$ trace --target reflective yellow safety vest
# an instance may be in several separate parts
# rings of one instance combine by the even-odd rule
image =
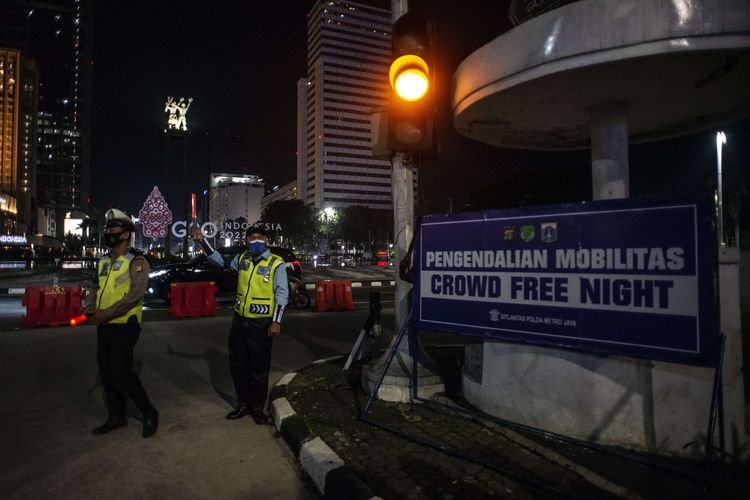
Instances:
[[[99,287],[97,293],[97,300],[96,304],[98,309],[107,309],[126,295],[130,289],[131,282],[130,277],[130,266],[136,255],[129,253],[119,257],[113,261],[110,256],[103,257],[99,260],[98,267],[98,277]],[[141,323],[143,298],[142,296],[137,304],[123,315],[109,321],[109,323],[116,324],[125,324],[132,315],[135,315],[139,323]]]
[[[255,264],[246,251],[238,258],[238,283],[235,310],[240,316],[252,318],[272,317],[275,305],[275,298],[273,284],[276,270],[284,262],[282,258],[271,253],[267,259],[262,259]]]

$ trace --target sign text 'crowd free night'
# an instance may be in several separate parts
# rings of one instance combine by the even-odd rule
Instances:
[[[683,196],[636,201],[617,200],[571,205],[424,217],[419,228],[415,308],[417,327],[517,341],[692,363],[710,348],[718,336],[717,248],[713,204],[710,197]]]

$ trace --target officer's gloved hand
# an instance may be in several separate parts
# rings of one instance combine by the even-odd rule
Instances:
[[[277,336],[279,335],[281,330],[280,328],[280,324],[276,322],[272,322],[269,327],[267,333],[269,337]]]

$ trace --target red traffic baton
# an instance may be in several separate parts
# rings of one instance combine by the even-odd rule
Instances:
[[[77,325],[85,322],[92,314],[93,313],[86,313],[79,316],[70,319],[69,322],[70,326],[77,326]]]

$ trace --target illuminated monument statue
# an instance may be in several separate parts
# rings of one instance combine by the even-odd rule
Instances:
[[[173,130],[178,130],[187,131],[186,115],[188,110],[193,100],[192,96],[186,100],[186,99],[182,97],[177,101],[172,97],[168,95],[164,110],[168,115],[168,129]]]

